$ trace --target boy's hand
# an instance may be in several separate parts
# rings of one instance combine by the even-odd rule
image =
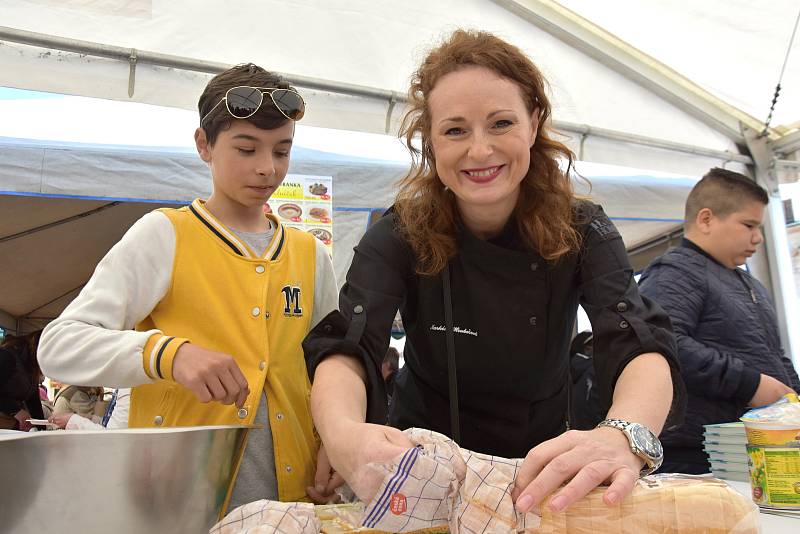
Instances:
[[[173,375],[176,381],[187,388],[195,394],[201,402],[219,401],[224,404],[234,404],[241,409],[250,393],[247,381],[232,356],[226,354],[205,349],[190,343],[184,343],[178,350],[173,361]]]

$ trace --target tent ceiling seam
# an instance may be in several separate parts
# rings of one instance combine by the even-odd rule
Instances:
[[[0,243],[4,243],[15,239],[29,235],[55,227],[62,225],[66,223],[96,214],[107,209],[114,207],[122,203],[118,201],[115,201],[86,212],[84,212],[37,227],[3,237],[0,237]]]
[[[18,317],[17,316],[17,320],[28,319],[34,319],[31,314],[61,299],[70,294],[79,290],[85,286],[87,282],[84,282],[77,286],[45,303],[38,306],[32,309],[26,313]]]
[[[662,244],[666,242],[670,242],[675,239],[683,235],[684,232],[683,223],[669,232],[637,245],[627,250],[627,254],[631,255],[640,253]]]
[[[9,318],[15,321],[18,320],[18,317],[12,314],[6,310],[1,308],[0,309],[0,320],[2,320],[5,316],[5,318]]]

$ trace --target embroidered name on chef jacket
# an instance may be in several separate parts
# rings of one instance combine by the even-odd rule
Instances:
[[[476,337],[478,337],[478,333],[475,331],[457,326],[454,326],[453,329],[454,333],[469,335]],[[430,328],[431,331],[442,331],[442,332],[446,331],[446,327],[443,325],[431,325]]]
[[[303,312],[300,304],[301,288],[297,286],[291,286],[287,285],[282,288],[282,292],[284,296],[285,301],[284,316],[302,316]]]

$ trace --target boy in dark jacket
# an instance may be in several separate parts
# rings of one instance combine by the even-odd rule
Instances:
[[[688,393],[688,403],[684,425],[661,434],[664,451],[663,472],[708,473],[710,466],[702,447],[703,425],[737,420],[747,408],[770,404],[786,393],[800,390],[800,382],[790,359],[785,355],[781,344],[774,307],[764,286],[738,266],[744,264],[763,240],[761,229],[765,207],[769,199],[766,191],[743,175],[717,167],[708,172],[690,192],[685,208],[685,237],[681,244],[655,260],[644,270],[640,282],[640,292],[661,305],[670,316],[677,338],[682,374]]]

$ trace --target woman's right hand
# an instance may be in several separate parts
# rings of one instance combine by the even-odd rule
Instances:
[[[347,422],[337,429],[337,436],[324,444],[332,466],[344,479],[355,493],[362,501],[369,502],[377,492],[386,474],[370,464],[379,463],[389,463],[410,448],[415,446],[402,431],[392,427],[367,423]]]

